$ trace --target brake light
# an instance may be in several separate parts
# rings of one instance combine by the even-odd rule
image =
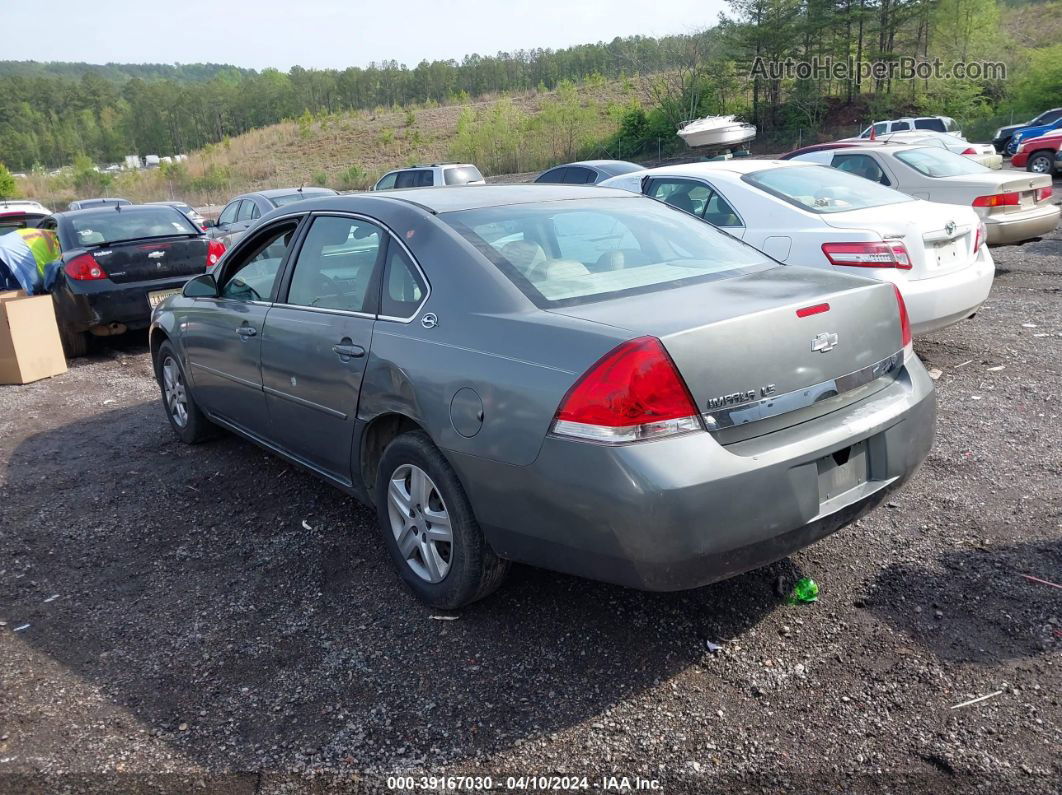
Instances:
[[[906,360],[909,356],[913,354],[913,343],[909,317],[906,307],[905,302],[899,289],[896,285],[892,285],[895,294],[899,312],[901,327],[901,338]]]
[[[829,303],[822,303],[802,308],[796,310],[797,317],[802,318],[829,311],[830,307]]]
[[[986,207],[988,208],[1002,206],[1017,206],[1020,202],[1020,198],[1018,192],[1007,192],[1003,193],[977,197],[972,201],[972,206],[977,207]]]
[[[209,240],[207,252],[206,265],[208,269],[216,265],[224,253],[226,249],[224,244],[217,240]]]
[[[841,266],[911,269],[912,264],[908,251],[902,242],[854,242],[852,243],[826,243],[821,246],[823,252],[832,265]]]
[[[1053,193],[1053,188],[1050,186],[1038,188],[1036,195],[1036,201],[1043,201],[1052,197]]]
[[[611,444],[640,441],[703,429],[695,404],[674,363],[658,339],[651,337],[642,337],[621,344],[595,363],[573,386],[564,397],[556,414],[552,429],[554,434]]]
[[[975,149],[971,147],[968,147],[960,154],[965,155],[976,155],[977,153]]]
[[[86,253],[75,257],[65,264],[64,271],[69,278],[79,281],[85,281],[107,279],[107,274],[91,253]]]

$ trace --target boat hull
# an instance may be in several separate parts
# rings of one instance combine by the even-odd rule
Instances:
[[[756,127],[750,124],[738,123],[732,123],[727,125],[703,129],[690,130],[686,128],[678,131],[678,135],[684,140],[688,147],[695,148],[709,146],[719,147],[726,146],[734,146],[752,140],[756,135]]]

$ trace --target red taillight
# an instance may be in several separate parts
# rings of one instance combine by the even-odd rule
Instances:
[[[224,244],[217,240],[209,240],[208,245],[206,264],[208,269],[216,265],[226,250]]]
[[[824,243],[821,248],[826,257],[833,265],[862,267],[912,269],[912,263],[908,252],[904,244],[899,242],[854,242],[852,243]]]
[[[977,207],[984,207],[988,208],[1000,206],[1017,206],[1020,202],[1020,198],[1018,192],[1007,192],[1003,193],[978,197],[973,200],[972,206]]]
[[[1052,197],[1053,193],[1053,188],[1049,186],[1038,189],[1036,195],[1036,201],[1043,201]]]
[[[823,303],[797,309],[796,312],[797,317],[802,318],[829,311],[830,307],[829,303]]]
[[[676,367],[658,339],[651,337],[643,337],[623,343],[607,354],[589,369],[568,392],[557,411],[552,429],[555,434],[606,443],[622,443],[656,438],[703,428],[694,402]]]
[[[64,267],[64,271],[69,278],[80,281],[107,279],[107,274],[91,253],[85,253],[70,260]]]
[[[911,353],[907,349],[912,347],[912,336],[909,317],[903,297],[898,287],[893,285],[898,307],[900,317],[901,329],[902,345],[906,353]]]
[[[975,149],[971,147],[968,147],[960,154],[965,155],[976,155],[977,153]]]

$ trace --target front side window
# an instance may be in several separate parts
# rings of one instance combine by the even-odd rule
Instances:
[[[381,302],[381,315],[393,318],[405,319],[410,318],[416,313],[427,292],[426,284],[407,254],[399,245],[391,243],[388,248]]]
[[[890,185],[889,180],[880,166],[874,158],[868,155],[860,154],[839,154],[834,156],[832,165],[839,170],[859,176],[884,185]]]
[[[502,271],[530,300],[542,307],[562,306],[718,279],[777,266],[752,247],[723,234],[698,219],[657,202],[633,197],[560,201],[466,210],[439,215]]]
[[[244,249],[246,253],[227,267],[220,293],[221,297],[244,302],[270,300],[280,266],[296,232],[297,224],[293,222],[272,229],[257,238]]]
[[[704,212],[711,194],[711,189],[703,183],[694,180],[676,179],[658,179],[653,180],[649,195],[670,205],[694,215],[701,216]]]
[[[937,178],[985,173],[992,170],[987,167],[979,164],[969,158],[954,153],[950,151],[933,148],[918,148],[895,153],[896,158],[925,176]]]
[[[288,292],[287,303],[293,305],[359,312],[373,311],[370,305],[370,287],[383,240],[383,234],[380,228],[363,220],[343,217],[322,216],[315,219],[299,251]]]
[[[915,200],[891,188],[869,182],[864,178],[843,172],[835,168],[809,166],[796,168],[779,168],[752,172],[741,177],[744,181],[802,209],[821,214],[827,214],[887,205]]]
[[[386,190],[394,188],[398,174],[396,171],[383,176],[378,182],[375,189],[378,190]]]
[[[236,220],[237,213],[242,202],[238,200],[232,202],[226,206],[220,215],[218,221],[219,226],[231,224]]]

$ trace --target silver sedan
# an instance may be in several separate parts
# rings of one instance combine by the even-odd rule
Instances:
[[[221,426],[301,466],[375,508],[383,540],[403,581],[426,603],[453,609],[493,592],[513,560],[653,591],[692,588],[774,561],[852,522],[904,482],[928,453],[936,421],[932,382],[914,353],[904,303],[892,285],[850,275],[782,265],[706,223],[652,199],[607,189],[553,186],[484,187],[400,191],[309,200],[271,212],[208,273],[196,278],[154,312],[150,342],[167,417],[180,439],[196,443]]]

